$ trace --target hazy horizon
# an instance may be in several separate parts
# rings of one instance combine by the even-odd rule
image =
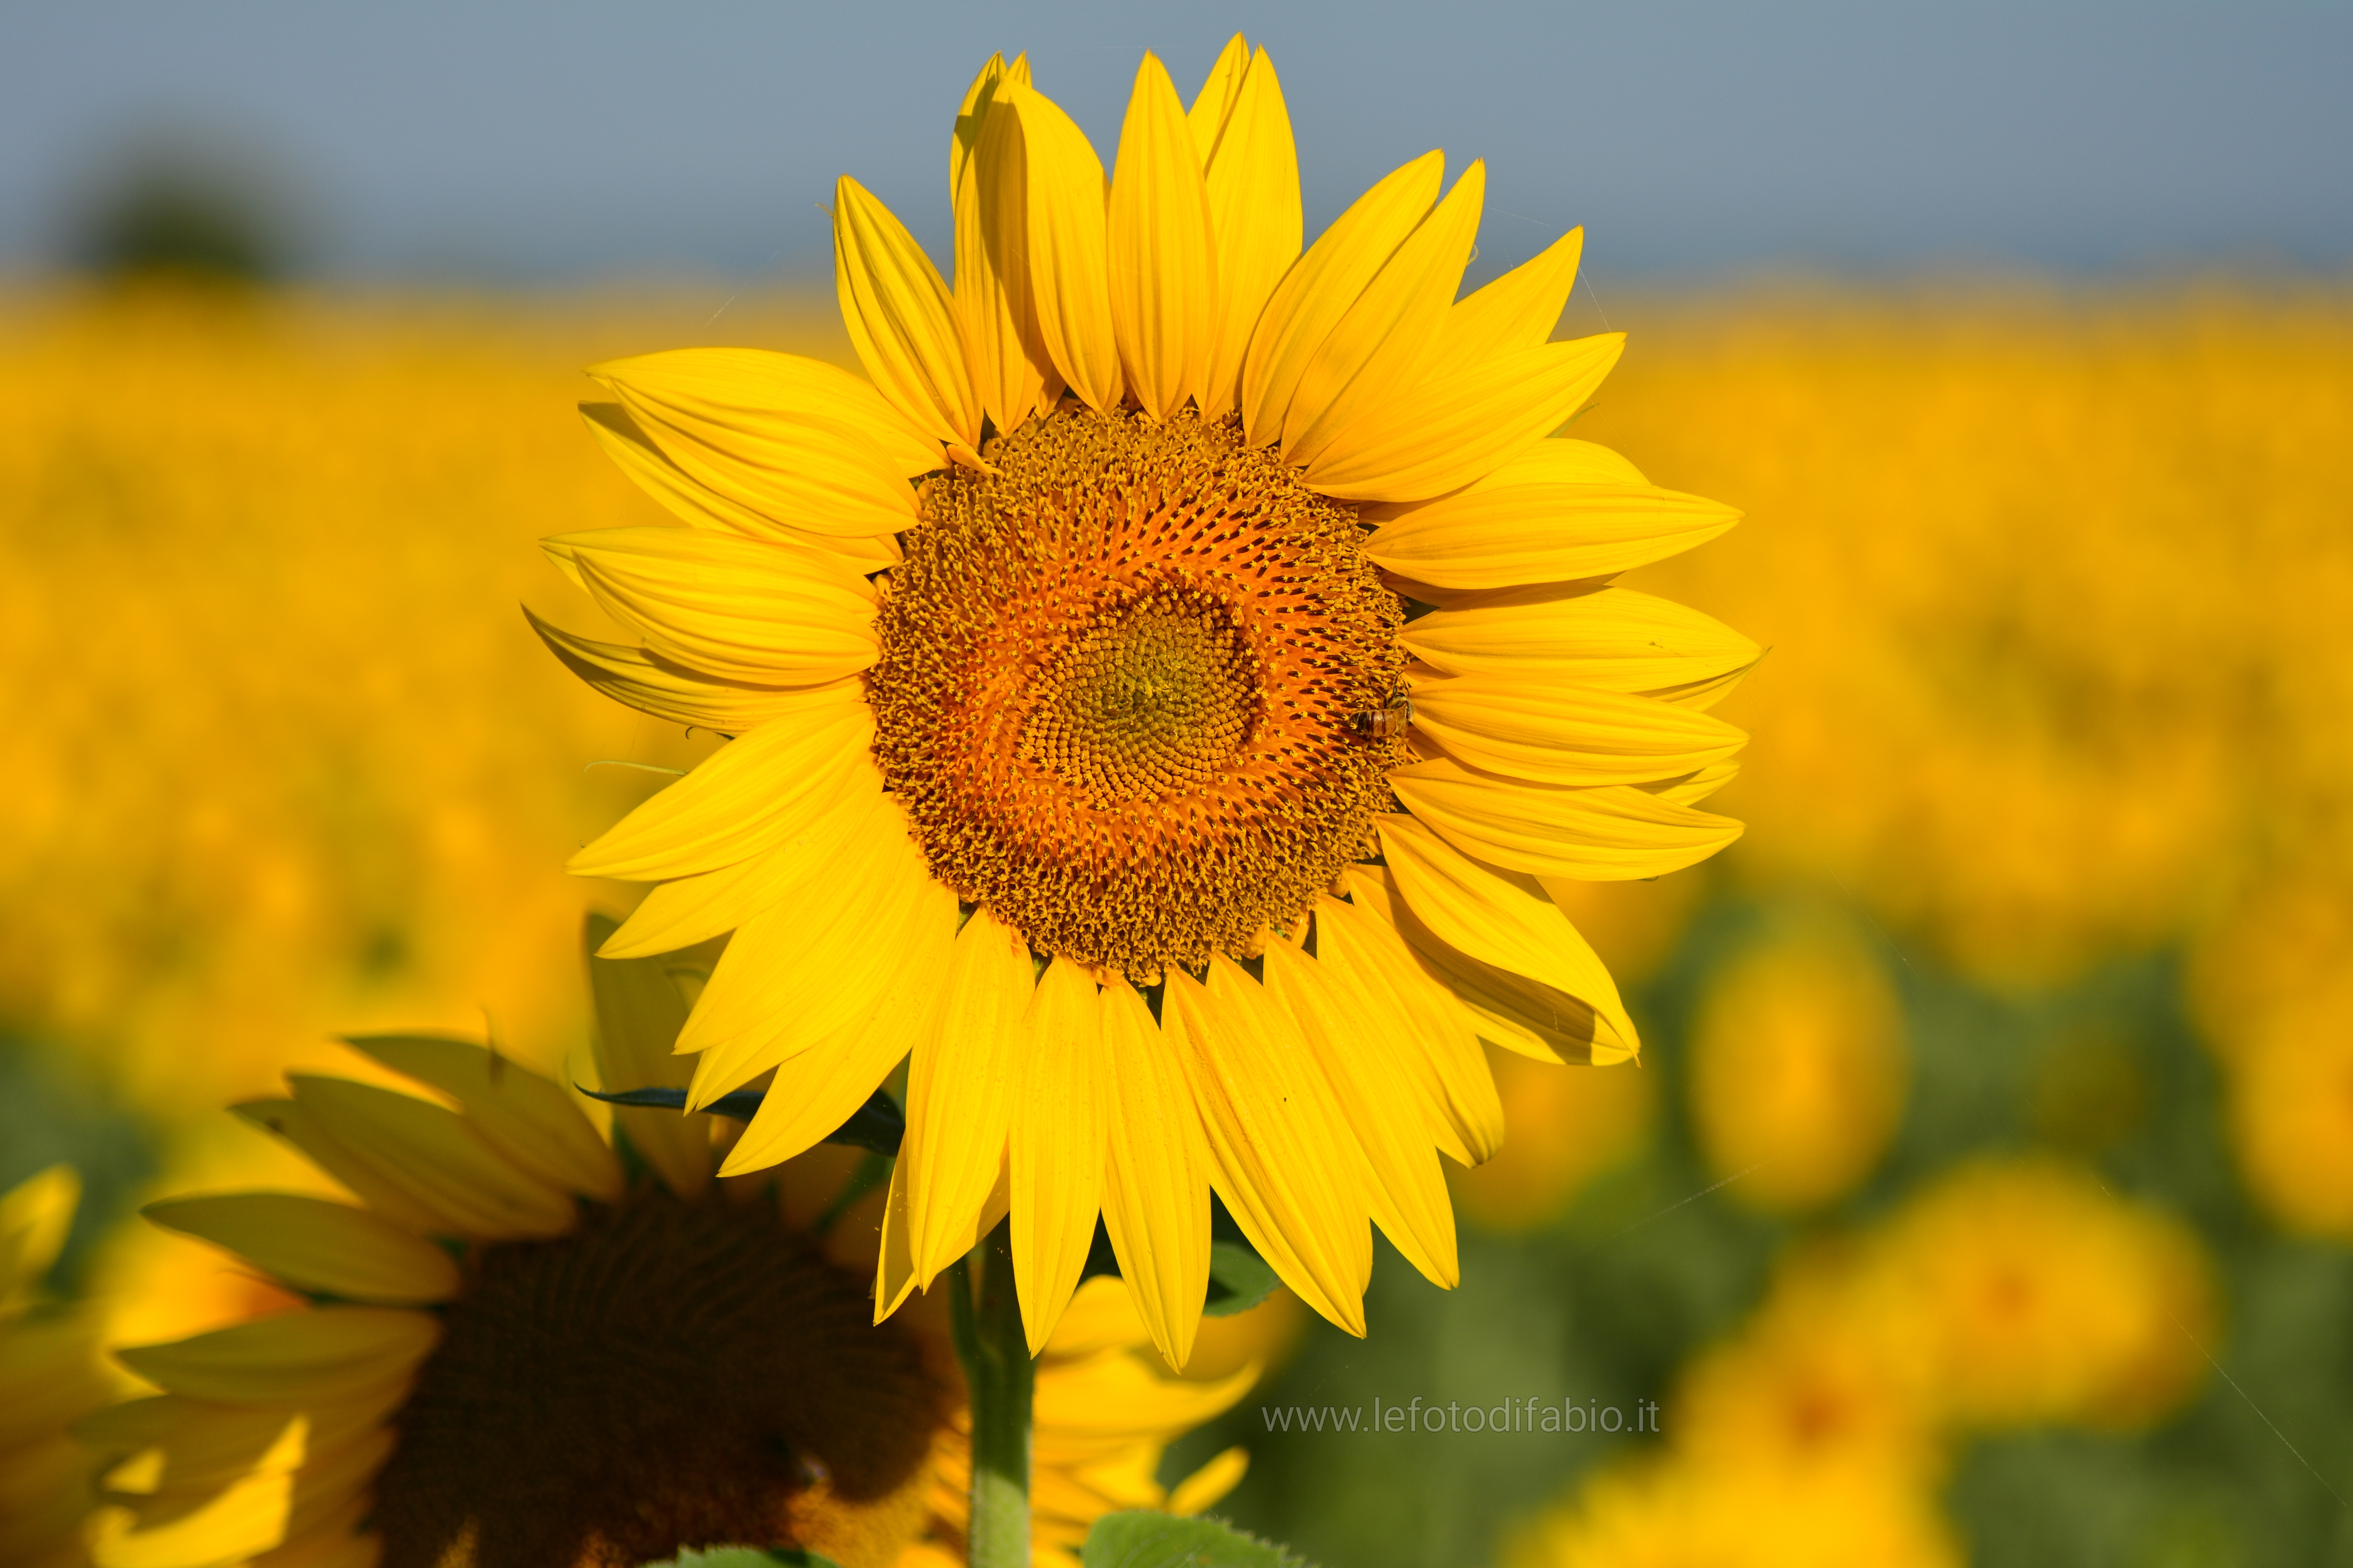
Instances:
[[[1407,7],[1206,5],[1191,11],[907,8],[890,12],[734,3],[656,16],[611,5],[311,9],[252,0],[188,9],[44,0],[0,20],[0,268],[21,274],[68,258],[79,211],[158,157],[226,167],[285,213],[287,253],[299,275],[341,280],[549,285],[636,280],[821,281],[830,270],[823,204],[845,170],[882,196],[943,261],[946,248],[945,142],[955,102],[981,58],[1029,46],[1039,84],[1074,113],[1108,161],[1137,58],[1154,48],[1188,95],[1237,26],[1273,51],[1297,131],[1311,233],[1385,171],[1432,146],[1490,162],[1481,275],[1584,223],[1594,274],[1651,282],[1798,275],[2334,273],[2353,265],[2352,5],[2075,5],[1955,7],[1803,5],[1771,10],[1690,3],[1587,13],[1530,5],[1451,7],[1435,27]]]

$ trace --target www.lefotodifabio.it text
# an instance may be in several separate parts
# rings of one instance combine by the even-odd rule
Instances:
[[[1369,1408],[1359,1405],[1261,1406],[1261,1416],[1267,1431],[1361,1433],[1517,1433],[1521,1434],[1657,1433],[1660,1406],[1655,1401],[1638,1401],[1630,1409],[1588,1401],[1529,1396],[1489,1405],[1430,1402],[1419,1396],[1405,1404],[1386,1403],[1377,1395]]]

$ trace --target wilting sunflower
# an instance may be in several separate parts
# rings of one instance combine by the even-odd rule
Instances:
[[[1140,68],[1111,173],[1019,61],[990,60],[967,92],[952,132],[953,287],[879,201],[845,177],[833,211],[839,301],[867,375],[748,348],[686,350],[603,364],[591,428],[630,475],[691,526],[602,531],[550,541],[556,562],[643,646],[599,644],[542,626],[557,653],[600,690],[733,741],[575,858],[577,872],[659,883],[606,952],[642,955],[734,933],[685,1030],[698,1107],[774,1068],[776,1087],[729,1164],[743,1171],[807,1149],[912,1053],[908,1145],[893,1185],[877,1307],[890,1312],[1008,1211],[1028,1334],[1042,1344],[1082,1271],[1099,1214],[1156,1343],[1181,1365],[1205,1293],[1213,1191],[1285,1281],[1331,1320],[1359,1332],[1373,1221],[1434,1281],[1455,1280],[1453,1224],[1436,1155],[1482,1160],[1504,1131],[1479,1039],[1555,1061],[1613,1063],[1638,1045],[1611,979],[1552,899],[1559,879],[1654,877],[1712,854],[1739,830],[1693,804],[1729,778],[1742,733],[1706,711],[1758,650],[1713,620],[1609,581],[1730,527],[1731,509],[1657,488],[1609,450],[1556,437],[1618,357],[1619,335],[1548,342],[1577,272],[1581,230],[1460,301],[1485,178],[1473,163],[1441,197],[1443,156],[1431,152],[1383,178],[1304,252],[1293,142],[1272,63],[1234,40],[1187,110],[1156,58]]]
[[[625,1568],[718,1542],[798,1545],[855,1568],[960,1562],[968,1430],[955,1362],[934,1314],[872,1323],[867,1298],[881,1193],[860,1207],[820,1154],[755,1184],[718,1184],[709,1117],[625,1111],[623,1149],[608,1144],[558,1086],[470,1043],[423,1037],[356,1041],[369,1056],[444,1094],[458,1109],[339,1078],[296,1077],[290,1099],[244,1105],[239,1113],[287,1139],[363,1201],[265,1193],[174,1199],[147,1211],[160,1225],[211,1241],[309,1300],[304,1307],[119,1356],[164,1391],[84,1421],[81,1436],[108,1459],[115,1511],[96,1542],[101,1568]],[[1073,1550],[1093,1519],[1120,1507],[1204,1507],[1240,1477],[1240,1453],[1226,1454],[1171,1496],[1153,1478],[1165,1441],[1239,1399],[1256,1368],[1210,1384],[1162,1375],[1121,1292],[1107,1279],[1095,1285],[1038,1367],[1036,1496],[1040,1549]],[[601,1071],[618,1081],[660,1082],[686,1003],[657,968],[598,963]]]

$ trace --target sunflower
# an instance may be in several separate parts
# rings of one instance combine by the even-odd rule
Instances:
[[[2119,1198],[2091,1173],[2048,1157],[1979,1158],[1953,1167],[1911,1197],[1886,1226],[1878,1243],[1889,1310],[1918,1336],[1931,1396],[1944,1420],[1982,1429],[2060,1422],[2119,1430],[2146,1427],[2181,1405],[2195,1391],[2208,1365],[2200,1346],[2211,1341],[2218,1310],[2211,1265],[2195,1233],[2178,1218],[2147,1204]]]
[[[1839,1467],[1795,1471],[1776,1468],[1712,1468],[1673,1458],[1610,1467],[1584,1482],[1577,1495],[1520,1532],[1504,1558],[1507,1568],[1959,1568],[1965,1559],[1930,1490],[1870,1471]]]
[[[853,1568],[961,1562],[968,1429],[955,1363],[935,1313],[873,1324],[866,1294],[883,1192],[860,1203],[831,1148],[754,1183],[715,1182],[711,1117],[620,1110],[622,1137],[609,1143],[557,1085],[468,1041],[383,1037],[353,1042],[380,1064],[438,1091],[452,1106],[340,1078],[295,1076],[290,1098],[239,1106],[239,1114],[288,1140],[362,1201],[256,1192],[167,1200],[146,1211],[160,1226],[212,1242],[306,1300],[300,1307],[118,1357],[163,1390],[83,1421],[80,1437],[106,1458],[112,1510],[96,1538],[101,1568],[621,1568],[724,1542],[798,1545]],[[1251,1366],[1212,1384],[1163,1375],[1117,1285],[1103,1279],[1084,1293],[1038,1370],[1037,1524],[1039,1543],[1061,1562],[1097,1516],[1118,1508],[1205,1506],[1240,1478],[1240,1451],[1221,1456],[1171,1496],[1153,1479],[1166,1440],[1232,1404],[1257,1376]],[[664,1074],[685,1000],[657,966],[597,963],[600,1069],[610,1080],[653,1081]]]
[[[0,1194],[0,1562],[33,1568],[79,1568],[87,1563],[83,1525],[96,1500],[89,1487],[89,1457],[66,1437],[66,1424],[105,1403],[110,1394],[98,1361],[96,1327],[82,1311],[37,1311],[37,1293],[64,1244],[79,1196],[79,1180],[69,1167],[54,1165]]]
[[[1650,878],[1707,857],[1739,829],[1694,805],[1729,778],[1742,733],[1707,711],[1759,650],[1715,621],[1609,580],[1722,532],[1736,511],[1653,486],[1613,452],[1557,436],[1619,356],[1620,334],[1548,342],[1577,271],[1581,230],[1458,301],[1482,207],[1483,165],[1444,185],[1435,151],[1384,177],[1304,250],[1295,153],[1275,68],[1237,37],[1187,110],[1157,58],[1142,61],[1110,175],[1071,118],[999,57],[973,81],[950,137],[954,285],[877,199],[845,176],[832,212],[843,320],[867,375],[757,349],[687,349],[601,364],[589,426],[617,463],[689,526],[596,531],[548,541],[552,557],[638,645],[540,630],[575,672],[624,703],[732,739],[574,858],[577,873],[658,883],[606,952],[647,955],[733,933],[684,1030],[698,1107],[774,1068],[776,1084],[727,1169],[787,1159],[835,1127],[902,1058],[911,1058],[908,1146],[894,1178],[876,1304],[887,1315],[1008,1214],[1028,1340],[1041,1346],[1082,1273],[1099,1215],[1156,1345],[1183,1365],[1205,1294],[1214,1194],[1284,1281],[1332,1321],[1360,1333],[1373,1224],[1440,1285],[1457,1279],[1453,1223],[1437,1155],[1482,1161],[1504,1133],[1480,1039],[1550,1061],[1616,1063],[1638,1045],[1609,973],[1554,901],[1561,879]]]
[[[1768,1212],[1795,1213],[1824,1205],[1858,1187],[1883,1156],[1901,1119],[1909,1069],[1902,1005],[1883,967],[1855,932],[1831,916],[1809,912],[1794,915],[1711,977],[1694,1020],[1691,1047],[1692,1121],[1709,1165],[1738,1203]]]

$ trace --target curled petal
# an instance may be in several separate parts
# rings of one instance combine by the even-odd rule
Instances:
[[[904,481],[942,466],[939,446],[907,423],[871,384],[819,361],[765,351],[713,348],[673,351],[601,363],[589,374],[610,390],[664,457],[724,499],[790,530],[830,536],[862,537],[897,532],[917,521],[913,491]]]

